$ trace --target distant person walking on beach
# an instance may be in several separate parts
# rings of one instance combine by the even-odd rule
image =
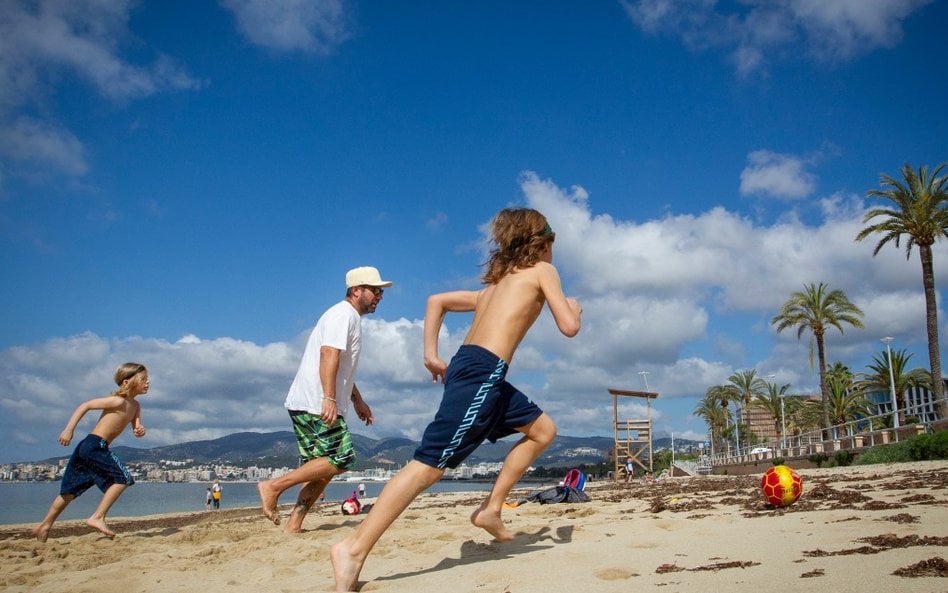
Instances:
[[[211,489],[212,495],[213,505],[214,509],[219,511],[221,502],[222,494],[222,488],[219,482],[220,481],[216,479]]]
[[[72,501],[94,484],[103,492],[102,500],[92,515],[86,522],[87,526],[113,539],[116,534],[110,530],[105,521],[107,512],[128,486],[133,484],[134,480],[120,460],[109,450],[109,446],[131,423],[135,437],[144,437],[146,430],[140,419],[141,406],[134,398],[147,392],[149,387],[148,373],[145,366],[137,363],[124,363],[116,371],[113,377],[119,388],[110,395],[85,401],[76,408],[58,439],[63,446],[71,444],[76,426],[89,410],[102,410],[101,414],[91,432],[76,447],[66,466],[61,483],[59,495],[54,499],[44,520],[33,531],[39,541],[46,542],[51,528],[58,517]]]
[[[211,509],[212,501],[212,491],[211,487],[208,487],[206,491],[205,509],[208,511]]]
[[[278,498],[288,488],[305,482],[283,530],[289,533],[300,533],[304,517],[332,478],[350,469],[357,461],[346,419],[350,400],[357,417],[369,426],[375,421],[372,412],[355,383],[355,376],[362,346],[361,316],[375,312],[383,296],[384,289],[391,286],[392,282],[383,280],[375,267],[359,267],[346,272],[346,298],[328,309],[319,319],[307,342],[299,368],[285,401],[297,439],[300,455],[307,461],[294,471],[274,479],[258,483],[263,515],[279,526]]]
[[[576,300],[563,295],[560,278],[552,263],[554,234],[544,216],[533,209],[503,209],[492,221],[492,236],[496,247],[491,253],[483,279],[487,286],[479,291],[459,291],[432,295],[428,300],[424,328],[424,363],[435,381],[444,382],[444,394],[433,422],[427,427],[412,460],[386,484],[371,511],[353,533],[330,548],[337,591],[353,591],[366,558],[383,533],[419,494],[442,478],[446,468],[455,468],[485,440],[494,441],[518,431],[524,435],[511,449],[489,495],[471,516],[471,522],[503,542],[513,538],[502,522],[501,513],[509,491],[554,438],[557,431],[553,420],[505,379],[508,364],[521,341],[547,303],[559,331],[570,338],[578,333],[582,308]],[[449,366],[438,355],[438,337],[446,312],[474,312],[471,328]]]

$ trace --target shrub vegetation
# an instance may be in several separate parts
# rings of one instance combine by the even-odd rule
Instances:
[[[860,454],[855,461],[855,465],[865,465],[883,463],[948,459],[948,431],[941,431],[936,433],[920,435],[904,441],[887,445],[876,446]]]

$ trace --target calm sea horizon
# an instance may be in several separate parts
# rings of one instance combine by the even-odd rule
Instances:
[[[109,512],[109,517],[141,517],[158,514],[205,511],[206,490],[211,484],[200,482],[174,483],[139,481],[125,491]],[[35,524],[42,520],[59,491],[60,481],[50,482],[0,482],[0,525]],[[221,509],[258,506],[259,500],[255,482],[221,482],[223,491]],[[96,487],[92,487],[68,506],[58,520],[62,521],[87,519],[101,500],[101,493]],[[493,486],[491,482],[463,480],[452,481],[446,480],[433,485],[429,492],[487,491]],[[359,481],[333,481],[326,487],[325,501],[342,501],[358,488]],[[377,497],[385,483],[376,481],[364,481],[367,500]],[[298,491],[298,486],[286,491],[280,498],[281,505],[295,502]],[[532,483],[521,487],[538,488],[537,483]]]

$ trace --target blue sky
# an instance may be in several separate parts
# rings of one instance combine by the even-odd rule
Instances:
[[[828,357],[860,372],[882,348],[881,336],[913,354],[912,366],[928,366],[919,256],[888,247],[873,259],[874,241],[853,242],[881,172],[897,176],[902,163],[934,166],[947,159],[946,83],[938,61],[947,53],[948,3],[921,0],[516,2],[239,2],[11,1],[0,4],[0,266],[5,288],[0,293],[0,463],[68,453],[55,440],[78,402],[111,391],[111,371],[124,360],[142,361],[151,369],[152,390],[143,400],[146,438],[121,437],[120,444],[148,447],[245,431],[287,430],[282,404],[307,335],[319,314],[343,296],[343,275],[351,266],[374,265],[395,282],[375,314],[364,318],[367,343],[357,382],[376,413],[376,427],[355,429],[365,435],[419,437],[441,397],[421,364],[421,325],[428,293],[476,286],[485,252],[485,225],[497,210],[512,204],[544,211],[557,233],[554,256],[567,292],[584,303],[584,328],[574,340],[559,336],[548,315],[542,316],[513,361],[510,377],[555,418],[563,435],[611,435],[611,387],[658,390],[653,412],[658,432],[702,439],[706,427],[691,414],[700,395],[736,370],[754,368],[796,393],[812,392],[819,381],[808,360],[809,339],[775,333],[768,322],[791,293],[814,281],[842,289],[865,313],[865,329],[828,334]],[[441,355],[453,355],[469,319],[448,317]],[[938,290],[948,275],[948,253],[942,243],[934,249]],[[645,412],[629,402],[620,414],[638,418]]]

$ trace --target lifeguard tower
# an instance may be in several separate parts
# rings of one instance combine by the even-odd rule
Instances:
[[[644,471],[653,471],[651,406],[650,401],[658,397],[658,393],[646,391],[634,391],[615,389],[608,389],[609,393],[613,395],[614,427],[614,480],[618,481],[620,466],[624,469],[625,459],[630,458]],[[647,418],[634,420],[619,420],[619,397],[636,397],[645,399],[647,406]],[[644,460],[647,451],[647,466]]]

